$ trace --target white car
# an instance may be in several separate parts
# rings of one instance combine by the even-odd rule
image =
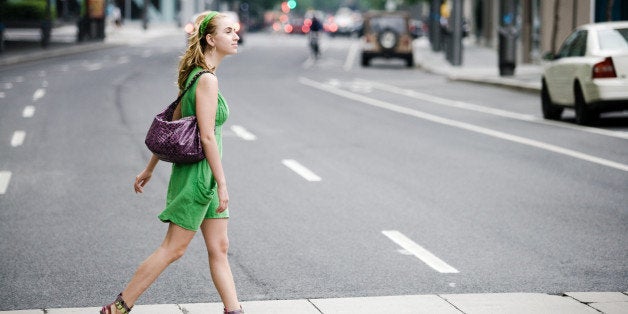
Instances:
[[[597,120],[601,112],[628,110],[628,22],[605,22],[580,26],[566,39],[556,55],[549,53],[543,58],[547,60],[543,71],[541,97],[543,117],[547,119],[560,119],[564,108],[574,108],[576,115],[576,123],[581,124],[589,124]]]

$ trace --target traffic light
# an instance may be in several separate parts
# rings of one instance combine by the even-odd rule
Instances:
[[[291,9],[295,9],[297,5],[297,2],[294,0],[289,0],[287,3],[289,8]]]

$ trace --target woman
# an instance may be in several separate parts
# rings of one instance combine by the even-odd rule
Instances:
[[[233,314],[243,313],[238,301],[234,282],[227,257],[228,241],[227,231],[229,198],[221,160],[222,151],[221,128],[229,113],[227,105],[218,90],[218,82],[214,73],[224,57],[237,53],[238,43],[237,26],[225,15],[212,11],[201,14],[195,22],[197,31],[190,36],[188,47],[179,64],[178,85],[181,91],[190,83],[194,84],[183,97],[175,112],[173,119],[192,115],[196,115],[200,132],[201,140],[206,159],[197,163],[187,164],[173,164],[167,195],[166,209],[158,216],[160,220],[169,223],[167,234],[162,244],[139,267],[128,285],[115,301],[101,309],[101,314],[125,314],[129,312],[139,297],[157,278],[167,266],[181,257],[198,229],[201,229],[207,248],[212,279],[224,305],[224,313]],[[135,193],[143,193],[143,187],[147,184],[158,161],[157,157],[153,155],[145,169],[136,177],[134,185]],[[202,74],[195,82],[191,82],[193,77],[203,69],[212,73]]]

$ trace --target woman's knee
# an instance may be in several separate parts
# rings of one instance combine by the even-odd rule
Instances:
[[[217,239],[213,239],[207,243],[207,249],[210,256],[210,257],[215,256],[219,256],[226,255],[228,251],[229,245],[229,241],[227,237],[221,237]]]
[[[181,246],[166,246],[162,245],[159,249],[166,259],[167,260],[171,263],[177,260],[182,257],[185,253],[187,246],[179,245]]]

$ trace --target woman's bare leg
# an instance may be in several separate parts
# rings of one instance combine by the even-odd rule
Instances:
[[[215,286],[220,296],[225,308],[229,311],[240,309],[234,281],[228,260],[227,254],[229,243],[227,232],[228,219],[205,219],[201,225],[201,229],[207,248],[209,259],[210,272]]]
[[[170,223],[167,233],[163,242],[139,267],[129,283],[122,293],[123,299],[129,307],[134,305],[139,296],[149,287],[170,264],[180,258],[184,253],[188,245],[194,236],[195,232],[183,228],[172,223]]]

